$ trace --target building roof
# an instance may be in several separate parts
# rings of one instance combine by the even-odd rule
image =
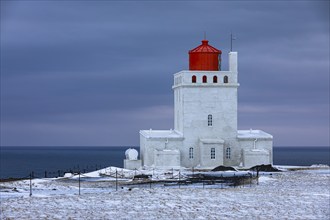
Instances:
[[[263,131],[259,130],[255,130],[249,129],[251,130],[238,130],[237,138],[242,139],[273,139],[273,136]]]
[[[195,48],[189,51],[189,53],[216,53],[220,54],[222,53],[221,50],[219,50],[212,46],[208,44],[208,40],[202,40],[202,44]]]
[[[183,137],[183,136],[180,132],[173,130],[155,130],[149,129],[151,130],[142,130],[141,129],[140,134],[147,138],[162,138],[167,139],[165,138],[172,139],[182,139]]]

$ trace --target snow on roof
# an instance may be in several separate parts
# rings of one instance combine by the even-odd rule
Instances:
[[[157,150],[156,148],[156,151],[161,152],[173,153],[177,154],[175,153],[180,153],[180,151],[178,150],[169,149],[165,149]]]
[[[224,140],[222,139],[200,139],[201,142],[207,144],[223,144],[224,142]]]
[[[263,149],[246,149],[246,151],[253,152],[263,152],[267,153],[270,151]]]
[[[180,132],[173,130],[153,130],[149,129],[151,130],[142,130],[141,129],[140,134],[147,138],[163,138],[178,139],[182,139],[183,137],[183,136]]]
[[[259,130],[255,130],[249,129],[251,130],[238,130],[237,137],[237,138],[242,139],[273,139],[273,136],[263,131]]]

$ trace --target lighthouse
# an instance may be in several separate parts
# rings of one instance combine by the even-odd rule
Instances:
[[[261,130],[238,130],[237,112],[238,104],[238,53],[232,51],[228,53],[229,63],[229,70],[221,70],[221,59],[222,51],[210,45],[208,41],[204,39],[200,45],[189,51],[189,70],[184,70],[174,74],[174,82],[172,87],[174,94],[174,129],[166,130],[140,130],[140,155],[141,163],[139,166],[146,167],[173,168],[186,167],[213,168],[220,165],[233,166],[249,167],[262,164],[272,164],[273,160],[273,136]]]

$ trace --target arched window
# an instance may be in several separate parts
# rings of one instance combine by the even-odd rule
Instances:
[[[196,76],[194,74],[192,77],[192,83],[196,83]]]
[[[210,157],[211,155],[211,159],[215,159],[215,148],[211,148],[211,154]]]
[[[228,83],[228,76],[224,76],[224,83]]]
[[[210,115],[212,114],[208,115],[208,126],[212,126],[212,115]]]
[[[203,83],[207,83],[207,76],[205,74],[202,78]]]
[[[217,76],[214,76],[213,79],[213,83],[217,83],[218,81],[218,80]]]
[[[191,146],[189,149],[189,159],[193,159],[193,148]]]
[[[231,151],[230,147],[227,147],[226,150],[226,159],[230,159],[231,157]]]

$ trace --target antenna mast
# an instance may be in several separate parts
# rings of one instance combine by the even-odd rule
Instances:
[[[232,53],[232,48],[233,40],[236,40],[235,36],[234,38],[232,33],[231,32],[230,39],[230,50]]]

